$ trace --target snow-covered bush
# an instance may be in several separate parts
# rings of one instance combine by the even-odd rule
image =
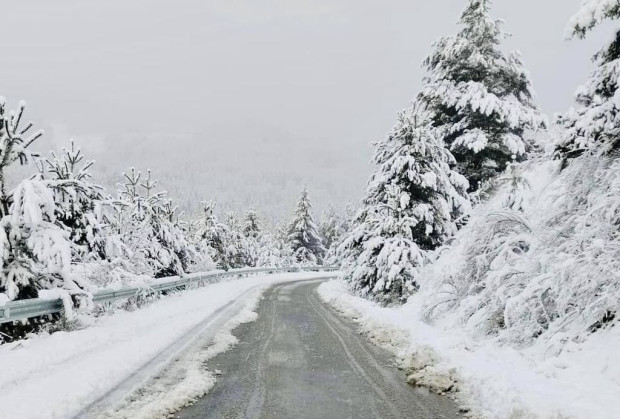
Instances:
[[[508,163],[515,159],[522,161],[531,147],[524,139],[524,130],[544,127],[546,120],[534,103],[530,79],[528,73],[523,67],[518,53],[506,54],[501,51],[500,44],[507,37],[501,28],[501,21],[495,20],[489,16],[490,0],[469,0],[459,22],[462,29],[455,35],[443,38],[434,44],[434,49],[424,64],[428,72],[419,98],[433,113],[434,125],[440,129],[442,139],[458,161],[458,171],[468,179],[472,190],[477,190],[485,182],[503,171]]]
[[[158,277],[183,274],[188,271],[197,256],[194,246],[187,240],[180,220],[176,213],[177,209],[168,197],[166,192],[154,192],[158,182],[152,180],[150,170],[143,182],[141,173],[137,172],[132,168],[129,173],[124,174],[125,182],[119,198],[115,203],[114,215],[110,218],[113,228],[120,237],[125,246],[129,249],[131,264],[134,273],[152,275]]]
[[[295,266],[297,264],[291,248],[284,235],[278,234],[272,234],[265,232],[258,238],[258,251],[256,267],[274,267],[281,268]]]
[[[517,187],[523,201],[514,201],[515,187],[510,183],[503,185],[490,201],[479,206],[473,214],[469,225],[460,231],[453,247],[440,251],[436,262],[425,268],[422,276],[426,278],[422,290],[429,318],[450,317],[476,334],[491,335],[515,345],[529,345],[537,339],[552,342],[558,350],[569,341],[582,338],[613,318],[620,305],[620,161],[614,156],[599,158],[586,155],[578,158],[564,171],[560,171],[560,162],[534,162],[526,164],[524,177],[530,188]]]
[[[5,293],[10,300],[37,297],[38,291],[56,288],[67,290],[77,296],[86,295],[89,286],[83,280],[70,274],[72,258],[72,244],[69,238],[69,234],[56,223],[57,209],[52,188],[39,176],[31,180],[22,181],[12,193],[12,203],[9,214],[1,218],[0,225],[0,252],[2,268],[0,274],[0,293]]]

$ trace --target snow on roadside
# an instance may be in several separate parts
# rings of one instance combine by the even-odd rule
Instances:
[[[228,350],[235,346],[239,342],[232,332],[240,324],[256,321],[258,315],[255,311],[263,295],[264,287],[259,287],[252,290],[248,296],[244,298],[245,303],[240,312],[226,322],[223,327],[219,329],[212,341],[206,345],[202,342],[196,342],[197,348],[191,348],[185,352],[181,358],[177,360],[159,374],[156,379],[151,380],[136,392],[139,397],[131,399],[107,414],[110,418],[145,419],[166,417],[183,407],[193,403],[196,399],[205,395],[215,385],[216,379],[215,373],[204,368],[204,363],[215,356]]]
[[[283,282],[324,277],[321,273],[297,273],[255,277],[214,284],[189,292],[172,295],[142,309],[132,312],[119,312],[112,316],[91,318],[91,324],[83,330],[39,335],[27,340],[0,346],[0,404],[2,408],[1,417],[42,418],[72,417],[108,392],[170,345],[219,309],[255,287],[257,291],[248,293],[248,308],[252,307],[258,300],[260,294],[270,285]],[[210,384],[210,380],[196,379],[183,383],[187,390],[179,392],[183,397],[190,393],[189,387],[194,386],[203,392]],[[244,311],[223,329],[232,328],[236,322],[249,320],[252,315]],[[223,334],[217,341],[220,349],[232,341]]]
[[[323,300],[335,308],[343,315],[357,322],[362,332],[373,341],[394,353],[415,384],[433,388],[439,392],[457,390],[453,394],[465,409],[470,410],[474,416],[497,418],[620,418],[620,367],[617,362],[617,350],[620,346],[620,329],[616,328],[595,335],[583,344],[567,349],[559,357],[545,354],[543,349],[535,347],[520,351],[506,346],[501,346],[493,340],[476,340],[461,330],[439,324],[430,325],[421,320],[422,302],[412,298],[404,307],[384,308],[350,293],[344,282],[330,281],[319,286],[319,294]]]

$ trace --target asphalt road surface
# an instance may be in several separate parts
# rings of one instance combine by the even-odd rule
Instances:
[[[178,418],[370,418],[458,418],[458,409],[450,399],[406,385],[404,373],[392,366],[391,355],[370,343],[355,331],[355,326],[339,317],[321,302],[316,294],[317,282],[279,284],[267,291],[259,307],[257,321],[242,325],[233,332],[241,340],[235,348],[212,359],[207,366],[210,370],[220,370],[222,374],[213,389],[195,404],[177,413]]]

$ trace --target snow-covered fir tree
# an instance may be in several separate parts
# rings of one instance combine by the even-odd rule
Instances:
[[[618,102],[620,73],[620,30],[617,30],[612,40],[601,50],[594,57],[596,68],[589,76],[585,84],[579,88],[576,94],[577,107],[569,110],[567,114],[559,117],[558,122],[564,129],[563,135],[556,149],[558,155],[562,158],[566,159],[580,155],[587,151],[605,154],[620,148],[620,102]],[[620,18],[620,5],[617,0],[591,0],[584,3],[581,10],[572,18],[569,24],[570,37],[584,38],[588,32],[606,20],[616,20]]]
[[[242,227],[243,233],[246,237],[251,238],[257,238],[260,234],[262,230],[261,224],[257,213],[254,208],[250,208],[247,212],[244,218]]]
[[[318,264],[322,263],[326,250],[322,242],[312,214],[312,208],[308,189],[304,188],[299,199],[295,213],[294,218],[289,227],[288,234],[288,240],[297,261],[302,264]]]
[[[352,288],[361,294],[385,302],[397,300],[414,290],[417,284],[417,269],[427,260],[427,252],[440,246],[457,232],[457,219],[469,211],[469,201],[466,194],[468,183],[464,177],[451,169],[455,159],[438,138],[429,113],[415,107],[400,114],[398,123],[382,142],[378,143],[374,160],[378,167],[368,184],[363,206],[356,217],[353,229],[346,237],[338,250],[343,266],[343,278],[352,284]]]
[[[227,255],[228,243],[227,245],[228,233],[227,226],[219,221],[215,213],[215,203],[204,201],[202,211],[196,227],[196,236],[195,240],[200,252],[204,254],[208,254],[215,264],[218,269],[229,269]]]
[[[38,155],[32,152],[28,149],[36,140],[42,136],[42,131],[30,133],[33,126],[31,121],[24,126],[20,126],[22,121],[26,106],[24,102],[20,102],[17,111],[7,111],[5,98],[0,96],[0,217],[6,216],[9,212],[9,208],[11,203],[11,197],[7,185],[7,169],[13,164],[17,162],[21,164],[26,164]]]
[[[143,179],[141,173],[132,168],[128,173],[123,174],[125,181],[119,198],[116,202],[116,210],[114,220],[114,227],[121,236],[122,240],[131,251],[131,259],[138,272],[151,274],[157,277],[182,274],[186,272],[196,256],[195,250],[184,235],[179,220],[176,216],[176,209],[164,191],[156,191],[157,181],[152,180],[150,170]]]
[[[476,190],[486,181],[504,170],[514,155],[519,161],[524,159],[530,146],[524,139],[525,130],[545,127],[545,119],[535,104],[529,75],[523,67],[518,53],[514,52],[508,55],[500,50],[500,45],[506,35],[500,27],[501,21],[492,19],[489,14],[490,0],[469,0],[459,22],[462,29],[455,35],[443,38],[434,44],[433,51],[425,60],[424,65],[428,72],[419,98],[433,113],[434,125],[439,128],[441,137],[456,159],[459,171],[469,180],[471,189]]]
[[[242,226],[242,231],[244,243],[245,262],[247,266],[253,267],[257,266],[259,255],[261,252],[261,247],[270,243],[262,238],[267,234],[263,230],[259,217],[254,208],[250,208],[245,215]]]
[[[236,269],[255,265],[256,259],[255,249],[248,245],[248,240],[244,234],[243,227],[233,212],[228,212],[226,215],[227,238],[226,239],[227,246],[225,256],[226,266],[229,268]]]
[[[105,193],[102,187],[92,182],[92,178],[89,170],[94,163],[93,161],[84,161],[84,157],[80,149],[71,140],[69,149],[63,149],[63,153],[59,157],[52,152],[52,157],[38,162],[40,173],[54,193],[54,197],[56,204],[56,223],[68,233],[74,249],[74,257],[81,260],[96,259],[105,259],[109,253],[113,253],[111,242],[107,239],[103,208],[111,200]]]
[[[268,232],[265,232],[258,237],[257,256],[256,267],[277,267],[275,268],[289,267],[295,265],[294,257],[291,248],[283,236],[279,234],[272,234]]]
[[[340,218],[336,211],[333,207],[329,207],[323,215],[319,224],[319,230],[322,242],[327,251],[331,249],[333,244],[339,240],[340,234],[339,227],[341,223]]]
[[[340,266],[341,262],[338,254],[338,250],[343,241],[351,231],[358,211],[357,206],[349,204],[345,207],[343,214],[337,214],[335,220],[335,225],[332,227],[328,227],[333,223],[331,222],[325,221],[329,219],[327,213],[320,228],[323,237],[329,237],[329,232],[333,231],[331,238],[331,242],[327,250],[324,264],[330,266]],[[328,239],[324,239],[324,244],[330,240]]]
[[[351,222],[354,218],[357,211],[353,205],[347,205],[342,213],[338,213],[333,207],[328,208],[323,215],[319,227],[319,231],[321,235],[322,241],[327,251],[325,259],[325,263],[329,265],[339,265],[340,263],[337,259],[336,255],[338,247],[351,228]]]
[[[69,239],[69,233],[59,226],[56,219],[58,210],[53,191],[39,174],[35,178],[22,181],[13,192],[11,199],[12,203],[9,214],[5,215],[0,222],[0,291],[7,295],[9,299],[36,298],[38,290],[60,288],[69,291],[74,295],[84,295],[87,285],[78,278],[70,275],[72,256],[71,250],[72,244]]]

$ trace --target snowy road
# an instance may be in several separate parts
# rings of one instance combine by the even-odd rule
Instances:
[[[229,331],[241,323],[254,320],[257,316],[253,312],[263,292],[273,285],[290,281],[323,278],[331,274],[319,273],[294,273],[251,277],[214,284],[187,292],[175,294],[133,312],[119,311],[113,315],[94,318],[87,316],[83,319],[87,323],[79,330],[38,335],[26,340],[0,346],[0,418],[38,419],[53,418],[147,418],[162,417],[209,391],[216,379],[210,372],[202,367],[206,360],[237,343]]]
[[[267,291],[258,311],[259,316],[256,322],[241,325],[233,333],[241,341],[233,350],[220,354],[206,363],[206,367],[212,370],[221,370],[221,374],[212,390],[195,404],[178,413],[174,417],[187,418],[447,418],[457,417],[457,408],[450,400],[407,385],[402,373],[391,365],[389,354],[369,343],[356,333],[354,326],[339,318],[318,299],[315,292],[318,281],[276,285]]]

